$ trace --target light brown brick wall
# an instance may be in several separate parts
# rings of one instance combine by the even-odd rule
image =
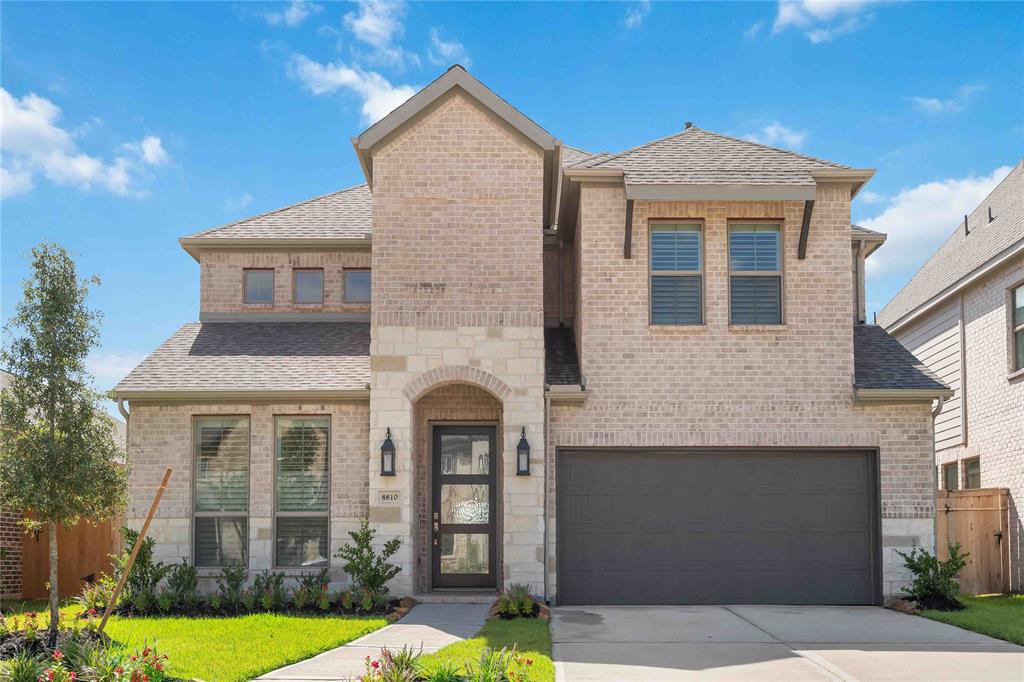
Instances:
[[[0,507],[0,548],[4,549],[7,557],[0,559],[0,596],[18,598],[22,595],[22,552],[23,532],[21,526],[17,524],[22,516],[5,507]]]
[[[373,150],[374,201],[373,306],[371,317],[371,449],[377,447],[390,427],[398,453],[397,476],[383,480],[370,462],[371,513],[393,518],[393,510],[375,507],[378,490],[397,490],[404,500],[394,521],[377,524],[383,536],[402,537],[409,544],[422,529],[413,502],[415,484],[427,460],[416,442],[414,404],[433,387],[451,383],[473,384],[500,398],[502,428],[498,437],[503,452],[514,450],[521,428],[526,428],[538,462],[543,459],[543,189],[544,171],[541,151],[460,91],[453,91],[417,120]],[[501,508],[506,528],[517,529],[502,536],[500,573],[504,582],[543,583],[543,563],[529,532],[541,537],[543,476],[516,477],[513,462],[502,462]],[[412,590],[416,556],[411,549],[395,556],[405,571],[394,583],[394,590]]]
[[[370,267],[370,252],[366,250],[273,251],[269,250],[242,251],[238,250],[202,251],[201,258],[201,301],[200,308],[202,313],[331,312],[367,313],[370,304],[344,303],[344,269],[365,269]],[[324,304],[297,304],[293,302],[293,271],[297,268],[322,268],[324,272]],[[274,304],[248,304],[244,302],[244,271],[248,268],[267,268],[274,271]]]
[[[958,461],[959,480],[963,482],[963,459],[980,457],[981,487],[1004,487],[1010,490],[1009,528],[1011,589],[1024,590],[1024,529],[1021,518],[1021,509],[1024,505],[1024,375],[1010,379],[1009,313],[1007,299],[1008,289],[1024,282],[1024,256],[994,271],[963,293],[965,368],[963,373],[966,414],[966,445],[942,449],[936,453],[937,465]]]
[[[431,497],[432,454],[431,427],[432,422],[488,422],[496,424],[501,433],[502,405],[496,398],[482,389],[467,384],[450,384],[434,389],[415,403],[416,477],[415,504],[417,522],[416,539],[416,588],[422,591],[430,590],[430,575],[432,540]],[[497,561],[500,574],[501,558],[499,538]],[[499,452],[496,457],[500,468],[503,454]],[[501,499],[500,487],[497,499]]]
[[[193,443],[193,418],[203,416],[235,415],[250,417],[250,440],[249,569],[253,571],[271,567],[273,552],[272,534],[274,443],[274,416],[321,415],[331,417],[331,500],[330,549],[332,553],[348,539],[346,534],[368,510],[367,449],[369,410],[367,403],[287,404],[132,405],[129,426],[129,456],[133,464],[130,482],[130,499],[125,515],[127,525],[136,528],[141,526],[165,467],[173,467],[174,472],[150,530],[157,542],[156,557],[164,561],[178,561],[183,557],[192,558],[191,543]],[[343,578],[340,567],[332,565],[332,580]]]
[[[930,405],[864,406],[853,404],[852,279],[850,275],[849,186],[819,186],[805,261],[796,258],[803,202],[635,202],[632,259],[623,259],[622,246],[626,196],[621,188],[585,185],[582,191],[579,245],[582,296],[578,324],[582,371],[587,381],[587,402],[581,406],[553,405],[551,438],[553,447],[615,446],[742,447],[878,447],[880,456],[885,581],[888,594],[903,577],[892,551],[914,542],[930,546],[934,509]],[[705,323],[699,327],[653,327],[648,324],[648,220],[652,218],[701,219],[704,224],[705,266]],[[773,327],[732,327],[728,320],[727,220],[732,219],[783,218],[784,325]],[[549,515],[554,516],[554,462],[549,466]],[[549,565],[549,581],[555,580],[554,566]]]

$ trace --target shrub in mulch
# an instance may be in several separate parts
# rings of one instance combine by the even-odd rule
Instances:
[[[914,548],[909,554],[897,551],[898,555],[904,559],[905,567],[912,573],[912,582],[906,590],[906,598],[914,603],[918,609],[931,609],[943,611],[958,611],[967,607],[956,599],[960,592],[956,576],[965,565],[969,554],[961,553],[959,542],[948,545],[948,558],[942,561],[926,550]]]
[[[489,611],[488,618],[499,618],[505,620],[510,620],[518,618],[538,618],[546,620],[550,618],[550,608],[538,600],[530,592],[529,585],[517,584],[511,584],[508,589],[502,592]]]
[[[967,607],[961,602],[956,599],[949,598],[943,595],[929,595],[918,597],[913,600],[917,608],[923,610],[956,611],[964,610]]]

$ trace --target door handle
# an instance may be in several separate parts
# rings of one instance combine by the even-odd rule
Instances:
[[[439,531],[439,524],[436,520],[433,524],[433,545],[438,547],[439,543],[438,535]]]

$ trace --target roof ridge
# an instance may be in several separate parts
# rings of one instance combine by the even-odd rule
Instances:
[[[272,215],[317,201],[323,199],[355,190],[360,188],[367,187],[366,182],[339,190],[323,194],[282,207],[243,218],[235,221],[187,235],[188,238],[195,238],[208,236],[212,233],[223,229],[239,225],[254,220]]]
[[[840,164],[817,157],[812,156],[787,149],[776,147],[746,139],[731,136],[704,129],[698,129],[707,134],[724,139],[743,143],[774,151],[785,153],[796,157],[821,163],[834,167],[847,169],[852,167]]]
[[[681,131],[637,145],[617,153],[611,154],[594,165],[600,165],[608,161],[619,158],[627,154],[648,146],[669,140],[681,136],[691,130],[702,130],[694,125],[689,128],[685,128]],[[586,161],[582,161],[578,163],[583,163]],[[600,154],[600,153],[594,155],[596,156]]]

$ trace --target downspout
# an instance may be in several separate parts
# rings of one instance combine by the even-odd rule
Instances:
[[[558,240],[558,249],[557,256],[558,262],[557,267],[558,287],[557,285],[558,297],[558,305],[559,327],[564,327],[565,320],[564,309],[564,300],[563,281],[564,277],[563,268],[563,260],[564,242],[559,235]]]
[[[130,418],[130,414],[124,406],[124,402],[125,402],[123,398],[118,398],[117,404],[120,414],[124,417],[126,424],[126,432],[127,430],[127,425]]]
[[[549,469],[550,425],[551,400],[549,386],[545,385],[544,437],[544,456],[543,521],[543,599],[545,603],[549,603],[548,594],[548,585],[549,579],[548,564],[549,552],[548,521],[549,511],[548,507]]]
[[[937,520],[939,512],[937,502],[938,480],[938,467],[935,461],[934,432],[934,424],[935,420],[943,408],[946,399],[941,396],[937,398],[937,402],[931,413],[933,418],[933,446],[932,457],[933,501],[934,510],[933,519],[933,542],[932,553],[937,556],[938,552],[937,540],[938,526]]]

